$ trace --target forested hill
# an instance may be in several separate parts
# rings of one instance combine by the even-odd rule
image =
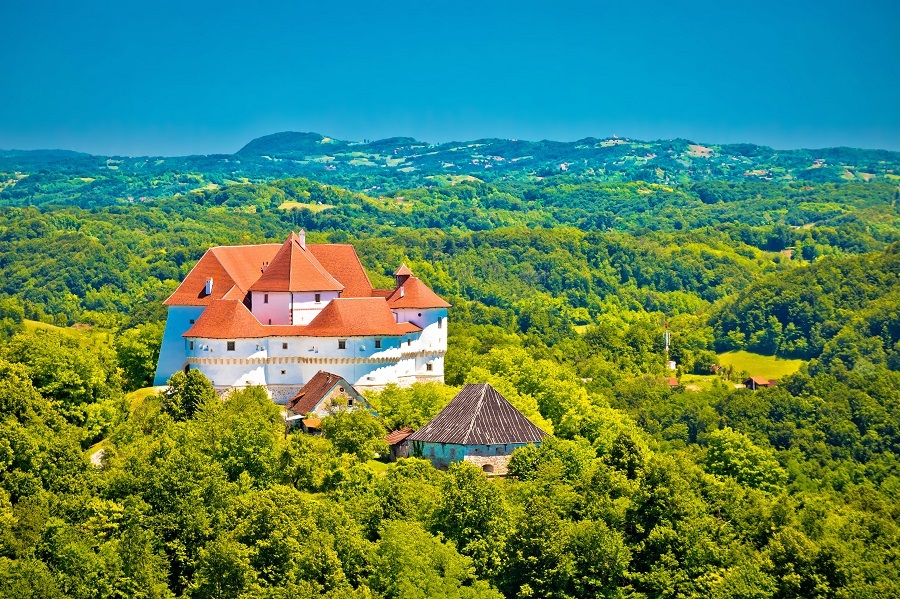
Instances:
[[[145,157],[99,156],[58,150],[25,152],[0,150],[0,205],[77,203],[84,206],[106,205],[165,197],[194,190],[216,188],[239,182],[263,182],[286,177],[306,177],[358,191],[392,192],[405,187],[438,185],[436,179],[528,182],[550,179],[561,183],[641,181],[671,185],[710,180],[727,181],[823,182],[868,181],[900,182],[900,152],[843,148],[781,150],[750,144],[703,144],[681,139],[649,142],[624,138],[587,138],[572,142],[489,139],[434,144],[404,137],[358,142],[341,141],[314,133],[283,132],[255,139],[233,154],[175,157]]]

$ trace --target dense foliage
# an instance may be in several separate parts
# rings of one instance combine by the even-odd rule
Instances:
[[[749,182],[712,173],[674,185],[596,177],[572,167],[564,175],[478,180],[428,179],[428,185],[371,195],[301,179],[232,184],[150,202],[111,206],[107,192],[80,195],[59,182],[62,166],[0,190],[0,341],[0,597],[600,597],[870,597],[898,595],[900,530],[900,296],[900,224],[896,187],[887,183]],[[392,386],[369,398],[377,417],[360,410],[323,419],[324,437],[286,431],[277,408],[258,387],[219,397],[198,371],[175,375],[165,391],[141,390],[153,375],[165,312],[161,303],[209,246],[283,240],[291,228],[311,228],[310,241],[353,242],[376,285],[391,285],[390,274],[402,261],[452,303],[445,385]],[[513,456],[507,481],[488,480],[477,468],[458,463],[444,473],[415,458],[388,465],[374,461],[388,429],[422,426],[467,382],[489,382],[552,437]],[[740,348],[811,359],[776,387],[752,392],[712,372],[719,350]],[[668,323],[679,374],[702,373],[703,387],[664,385],[663,323]],[[274,139],[249,146],[240,157],[296,151],[297,139]],[[625,160],[634,145],[595,143]],[[415,145],[411,140],[387,140],[378,155]],[[71,179],[89,157],[65,155]],[[723,157],[751,151],[721,146]],[[172,166],[147,160],[147,172]],[[322,139],[305,137],[308,154]]]

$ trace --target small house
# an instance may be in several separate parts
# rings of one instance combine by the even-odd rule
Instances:
[[[285,404],[285,419],[288,424],[301,425],[305,432],[319,432],[321,423],[321,418],[341,409],[347,409],[359,406],[369,408],[368,403],[345,378],[328,372],[320,370]]]
[[[776,381],[772,380],[759,376],[752,376],[743,382],[745,388],[752,390],[756,390],[760,388],[767,388],[775,386]]]
[[[401,429],[393,431],[386,436],[385,440],[389,447],[389,460],[393,462],[400,458],[409,457],[409,446],[408,437],[415,431],[411,428],[405,427]]]
[[[469,461],[490,475],[505,475],[510,456],[515,449],[530,444],[539,445],[547,434],[535,425],[489,384],[467,384],[436,417],[417,431],[408,436],[410,455],[430,460],[435,467],[446,470],[452,462]]]

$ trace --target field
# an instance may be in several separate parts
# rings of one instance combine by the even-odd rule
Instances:
[[[24,323],[26,331],[30,333],[40,330],[53,330],[61,333],[66,336],[77,340],[83,346],[89,346],[111,345],[113,341],[113,336],[110,332],[85,325],[76,325],[73,327],[60,327],[50,324],[26,319]]]
[[[798,371],[803,364],[803,360],[784,359],[773,356],[768,356],[742,351],[735,351],[718,354],[719,364],[726,368],[732,366],[736,372],[743,371],[752,376],[760,376],[770,379],[778,379]]]
[[[305,203],[294,201],[286,201],[279,205],[279,210],[285,210],[305,208],[314,213],[325,211],[335,206],[323,204],[313,202]]]

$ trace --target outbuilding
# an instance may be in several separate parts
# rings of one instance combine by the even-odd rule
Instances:
[[[489,384],[467,384],[436,417],[423,427],[408,437],[411,455],[430,460],[435,467],[446,470],[452,462],[468,461],[476,465],[489,475],[505,475],[510,456],[515,449],[530,444],[539,445],[547,434],[535,425]]]

